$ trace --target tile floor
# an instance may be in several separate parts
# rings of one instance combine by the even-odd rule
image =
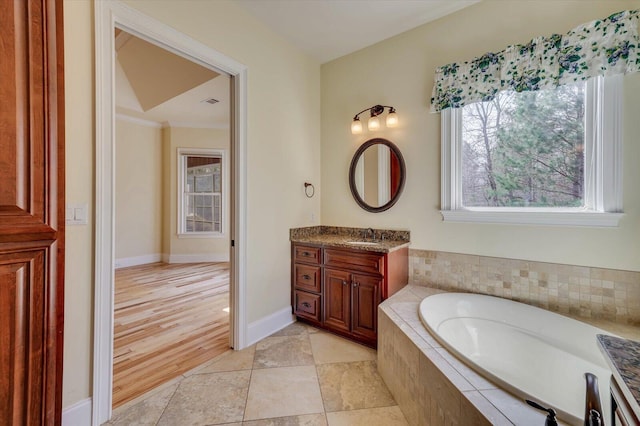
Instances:
[[[258,426],[351,426],[356,425],[377,426],[407,425],[406,420],[377,371],[376,351],[300,323],[295,323],[242,351],[230,351],[147,394],[115,410],[111,421],[104,425],[137,426],[241,425]]]

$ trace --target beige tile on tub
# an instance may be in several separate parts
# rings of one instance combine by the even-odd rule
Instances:
[[[377,408],[365,409],[327,413],[328,426],[409,426],[398,406]]]
[[[245,410],[244,420],[252,420],[319,413],[324,412],[318,379],[315,366],[297,366],[293,367],[284,367],[253,370]]]
[[[546,415],[542,412],[531,407],[523,403],[522,399],[518,398],[511,394],[501,389],[495,389],[491,390],[484,390],[480,392],[488,401],[510,419],[510,421],[517,425],[528,426],[537,426],[545,424]],[[565,425],[567,423],[559,422],[560,425]]]
[[[381,407],[396,405],[395,401],[377,371],[377,363],[373,361],[361,361],[359,362],[322,364],[317,366],[318,376],[323,398],[325,411],[329,412]]]
[[[309,335],[314,358],[316,364],[376,360],[376,351],[372,349],[337,336],[327,333],[316,333]]]
[[[185,426],[237,422],[242,420],[247,393],[249,385],[250,371],[236,371],[206,374],[197,374],[186,378],[182,381],[158,422],[157,426],[171,426],[178,425]]]

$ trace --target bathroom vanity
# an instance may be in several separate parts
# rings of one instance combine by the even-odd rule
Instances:
[[[377,308],[380,303],[406,285],[408,281],[408,232],[374,230],[376,238],[364,238],[365,231],[354,228],[314,227],[302,229],[307,232],[297,233],[292,229],[292,268],[291,272],[293,313],[299,320],[373,347],[377,345]]]
[[[598,341],[607,362],[611,368],[612,374],[610,389],[612,408],[612,419],[606,419],[604,423],[616,426],[630,426],[640,424],[640,361],[640,342],[629,340],[607,335],[597,335]]]

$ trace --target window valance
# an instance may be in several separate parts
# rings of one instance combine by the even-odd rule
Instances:
[[[431,112],[438,112],[449,107],[458,108],[470,103],[491,100],[501,90],[534,91],[583,80],[596,76],[606,76],[640,71],[640,62],[638,28],[639,10],[619,12],[606,18],[583,24],[563,35],[555,34],[548,37],[538,37],[523,45],[513,45],[498,53],[488,53],[469,62],[447,64],[436,69],[435,78],[431,101]]]

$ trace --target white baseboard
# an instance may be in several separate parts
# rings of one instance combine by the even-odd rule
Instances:
[[[229,262],[229,254],[227,253],[220,254],[210,253],[206,253],[204,254],[162,254],[162,261],[166,263],[189,263],[212,262]]]
[[[91,398],[87,398],[69,406],[63,409],[62,414],[62,426],[91,426],[92,418],[92,402]]]
[[[258,320],[253,322],[248,325],[247,340],[247,347],[270,335],[295,322],[295,318],[292,313],[292,307],[290,306],[284,308]]]
[[[115,269],[146,264],[159,262],[162,260],[162,256],[159,252],[154,254],[150,254],[139,256],[124,258],[120,258],[115,260]]]

